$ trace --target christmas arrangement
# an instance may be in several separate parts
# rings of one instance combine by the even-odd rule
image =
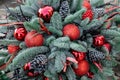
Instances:
[[[0,37],[0,49],[1,47],[0,56],[0,80],[107,80],[108,76],[110,76],[112,80],[117,80],[117,76],[114,73],[113,69],[119,62],[115,59],[120,52],[120,29],[118,26],[120,23],[120,10],[118,5],[113,4],[110,2],[106,3],[102,0],[46,0],[26,0],[15,8],[9,8],[6,6],[7,11],[9,14],[8,19],[14,21],[6,24],[0,24],[0,33],[4,35]],[[8,77],[8,74],[12,75],[12,77]]]

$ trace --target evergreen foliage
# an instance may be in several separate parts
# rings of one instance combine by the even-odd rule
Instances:
[[[10,37],[7,33],[8,29],[7,26],[0,26],[0,33],[5,34],[5,38],[0,39],[0,48],[3,49],[0,53],[0,70],[4,72],[5,73],[0,73],[0,79],[3,80],[9,80],[7,76],[7,73],[11,72],[15,72],[18,68],[20,73],[16,73],[19,78],[14,77],[17,76],[13,74],[12,73],[14,79],[27,80],[45,80],[42,78],[46,77],[50,79],[48,80],[61,80],[60,77],[64,80],[107,80],[107,77],[110,76],[114,79],[112,80],[117,80],[117,78],[114,73],[113,71],[113,67],[117,65],[118,63],[115,58],[120,52],[120,29],[117,24],[120,24],[120,18],[119,20],[120,15],[115,15],[112,20],[110,20],[111,23],[110,28],[107,28],[106,25],[108,21],[110,16],[114,11],[109,13],[109,14],[100,15],[100,18],[96,17],[94,17],[91,21],[87,18],[83,20],[82,17],[83,13],[87,10],[83,5],[83,0],[24,0],[26,1],[22,5],[18,6],[15,8],[7,8],[8,13],[10,13],[9,17],[10,21],[11,19],[18,22],[23,22],[23,25],[27,31],[28,32],[34,30],[41,34],[44,38],[44,42],[42,46],[36,46],[28,48],[25,43],[24,41],[19,41],[14,38],[13,34],[12,32]],[[46,70],[38,76],[30,77],[27,75],[23,68],[25,64],[33,60],[37,56],[41,54],[46,55],[48,59],[47,65],[46,66]],[[88,70],[94,73],[94,77],[92,79],[88,78],[88,75],[78,76],[75,74],[74,70],[78,65],[77,66],[78,61],[76,61],[76,57],[72,54],[72,51],[82,52],[86,53],[86,57],[85,60],[89,61],[90,70]],[[77,25],[80,31],[80,35],[79,39],[75,40],[70,40],[69,36],[63,36],[63,27],[67,24],[72,24],[70,23]],[[51,17],[50,22],[46,22],[40,17],[38,17],[38,10],[46,5],[49,6],[53,7],[54,11],[52,16]],[[93,45],[94,40],[92,39],[97,35],[103,35],[105,38],[105,42],[109,43],[112,47],[111,51],[109,52],[105,47],[101,46],[94,46],[94,43]],[[1,69],[5,63],[9,61],[9,60],[12,55],[8,53],[7,46],[10,44],[14,44],[19,46],[20,48],[19,52],[18,52],[14,54],[15,56],[11,62],[7,65],[5,69]],[[95,8],[100,5],[104,4],[103,0],[90,0],[90,3],[93,8]],[[70,9],[66,12],[66,14],[62,14],[58,11],[62,11],[61,3],[65,1],[69,2],[68,3],[66,7]],[[101,63],[101,64],[103,68],[101,73],[97,66],[92,62],[95,61]],[[9,26],[12,27],[16,28],[22,25],[18,24],[17,25]],[[116,11],[116,12],[120,12],[120,11],[119,7]],[[105,57],[109,57],[108,56],[111,58],[110,60]],[[98,15],[98,13],[94,13],[94,15]],[[46,33],[46,31],[51,33],[50,34]],[[73,32],[69,32],[73,34],[75,33]],[[92,50],[90,49],[94,49],[94,51]],[[36,36],[36,34],[33,35]]]

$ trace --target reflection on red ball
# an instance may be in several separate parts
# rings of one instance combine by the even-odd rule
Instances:
[[[46,6],[44,7],[39,9],[38,12],[38,16],[44,20],[46,22],[50,22],[50,20],[53,14],[53,10],[54,11],[52,7],[50,6]]]
[[[20,28],[16,28],[14,32],[14,36],[17,40],[22,41],[23,41],[27,33],[26,29],[23,27],[18,27]]]
[[[95,37],[93,42],[95,46],[103,46],[103,45],[105,42],[105,37],[103,35],[99,35]]]

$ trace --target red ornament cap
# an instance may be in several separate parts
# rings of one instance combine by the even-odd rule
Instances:
[[[23,41],[27,33],[26,29],[23,27],[18,27],[20,28],[16,28],[14,32],[14,36],[17,40],[22,41]]]
[[[82,52],[72,51],[72,53],[78,62],[85,59],[86,55],[86,53]]]
[[[80,36],[80,29],[78,28],[79,27],[74,24],[68,24],[66,25],[65,25],[62,31],[64,36],[68,36],[71,40],[77,40]]]
[[[25,70],[30,70],[31,63],[30,65],[30,63],[26,63],[24,66],[24,70],[27,71]]]
[[[94,39],[93,43],[94,43],[95,46],[103,46],[105,42],[105,37],[102,35],[97,35]]]
[[[49,6],[44,6],[44,7],[39,9],[38,12],[38,16],[42,18],[45,22],[50,22],[51,17],[52,17],[54,9],[53,11],[53,7]]]

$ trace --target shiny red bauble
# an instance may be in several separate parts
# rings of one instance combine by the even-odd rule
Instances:
[[[30,63],[26,63],[24,66],[24,70],[27,71],[25,70],[30,70],[31,64]]]
[[[78,67],[74,69],[75,74],[79,76],[83,76],[83,75],[87,74],[87,73],[89,70],[89,63],[85,60],[83,60],[78,63]]]
[[[78,28],[79,27],[74,24],[68,24],[66,25],[65,25],[62,31],[64,36],[68,36],[71,40],[77,40],[80,36],[80,29]]]
[[[25,43],[27,47],[29,47],[42,46],[44,41],[44,40],[43,36],[39,33],[36,32],[36,31],[32,31],[28,33],[25,38]]]
[[[20,27],[16,28],[14,32],[14,36],[17,40],[22,41],[23,41],[27,33],[26,29],[23,27]]]
[[[112,47],[109,43],[105,43],[103,46],[110,52]]]
[[[87,9],[91,9],[91,5],[89,1],[87,0],[83,0],[83,4],[82,2],[83,7],[85,7]]]
[[[93,44],[96,46],[103,46],[105,42],[105,37],[102,35],[97,35],[94,39]]]
[[[49,6],[45,6],[41,8],[38,10],[38,16],[44,20],[46,22],[50,22],[51,17],[52,17],[54,9],[53,11],[53,7]]]
[[[83,52],[72,51],[72,55],[73,54],[75,58],[78,62],[85,59],[86,55],[86,54],[87,53]]]
[[[87,11],[83,13],[82,18],[83,20],[87,18],[89,18],[91,22],[91,19],[92,21],[94,14],[93,16],[93,12],[90,8],[90,10],[87,10]]]
[[[8,51],[10,54],[14,54],[18,52],[20,49],[20,47],[16,45],[12,44],[8,45]]]

